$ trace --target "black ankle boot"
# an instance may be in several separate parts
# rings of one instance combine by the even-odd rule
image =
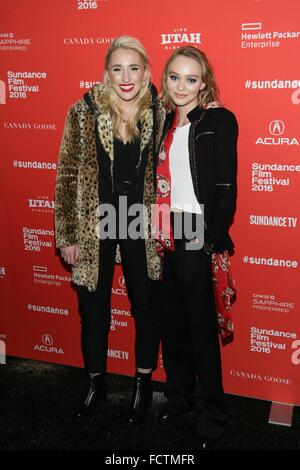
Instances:
[[[127,418],[127,421],[131,424],[136,424],[144,420],[147,416],[152,403],[152,387],[151,374],[141,374],[137,373],[135,378],[135,382],[133,394]]]
[[[89,374],[89,380],[90,386],[84,403],[81,409],[77,414],[78,418],[84,418],[90,416],[95,410],[98,404],[103,403],[106,399],[106,384],[104,374],[100,373],[102,374],[94,375]]]

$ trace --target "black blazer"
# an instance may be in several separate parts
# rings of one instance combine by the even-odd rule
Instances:
[[[204,241],[214,247],[215,251],[220,252],[233,249],[234,245],[228,232],[230,226],[232,222],[236,207],[237,187],[236,181],[237,173],[237,147],[238,127],[236,119],[233,113],[224,108],[213,108],[205,110],[197,106],[187,116],[191,123],[189,138],[189,152],[191,173],[195,194],[199,203],[204,205],[205,232]],[[172,124],[174,117],[174,112],[167,114],[160,140],[156,145],[155,154],[158,155],[164,136]]]

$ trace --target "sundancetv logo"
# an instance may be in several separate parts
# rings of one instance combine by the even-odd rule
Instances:
[[[6,104],[6,85],[4,81],[2,80],[0,80],[0,104]]]

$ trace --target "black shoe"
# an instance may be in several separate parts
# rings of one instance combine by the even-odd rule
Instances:
[[[96,375],[90,375],[89,378],[90,386],[84,403],[81,409],[77,414],[77,418],[82,418],[89,417],[96,409],[98,404],[103,403],[106,399],[106,384],[103,373]]]
[[[148,416],[149,410],[152,404],[152,395],[153,391],[152,389],[151,374],[138,374],[135,379],[135,384],[132,398],[128,413],[127,418],[128,423],[133,424],[137,424],[142,421]]]
[[[160,412],[157,417],[157,421],[160,423],[164,423],[169,421],[169,420],[174,418],[184,412],[176,411],[172,411],[165,408],[163,408]]]
[[[156,419],[160,423],[164,423],[168,422],[178,416],[192,412],[195,409],[192,407],[190,408],[183,408],[171,409],[163,408],[159,413]]]
[[[216,438],[209,438],[201,436],[199,436],[199,446],[200,450],[213,450],[218,448],[218,446],[220,443],[222,436],[220,436]]]

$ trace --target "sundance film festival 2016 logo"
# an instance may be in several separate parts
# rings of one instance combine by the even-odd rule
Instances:
[[[172,33],[161,33],[161,43],[165,49],[175,49],[183,45],[192,45],[196,46],[202,43],[201,38],[201,32],[188,32],[188,29],[185,27],[181,27],[177,28],[174,28]]]
[[[117,318],[116,319],[114,315],[130,316],[130,311],[124,310],[120,310],[115,308],[111,310],[111,320],[110,327],[111,331],[115,331],[117,327],[121,327],[125,328],[129,325],[126,319],[121,319]],[[123,286],[125,286],[124,276],[120,276],[119,279],[119,284]]]
[[[291,186],[291,177],[284,178],[277,176],[277,172],[282,173],[288,172],[289,173],[296,174],[300,172],[300,164],[291,164],[269,163],[264,163],[252,162],[252,191],[256,191],[261,192],[263,191],[270,192],[274,191],[276,187],[286,187]]]
[[[30,82],[31,80],[42,80],[47,79],[47,72],[32,72],[26,71],[22,72],[16,71],[8,71],[7,74],[8,91],[8,95],[10,99],[26,99],[31,95],[29,94],[40,93],[39,84]]]
[[[29,228],[27,227],[23,227],[22,232],[23,232],[24,250],[27,251],[36,251],[40,252],[44,248],[53,248],[53,243],[52,239],[54,238],[54,232],[53,230]],[[48,240],[43,238],[47,236]],[[51,237],[51,240],[49,240],[49,237]]]
[[[270,135],[265,137],[260,136],[255,143],[257,145],[285,145],[289,146],[296,145],[300,146],[296,136],[290,137],[283,136],[285,130],[285,123],[280,120],[274,120],[269,123],[269,131]]]
[[[297,337],[297,333],[292,331],[281,331],[273,329],[264,328],[260,328],[253,326],[250,329],[250,351],[265,354],[270,354],[276,351],[286,351],[290,347],[289,343],[291,343],[298,339]]]

